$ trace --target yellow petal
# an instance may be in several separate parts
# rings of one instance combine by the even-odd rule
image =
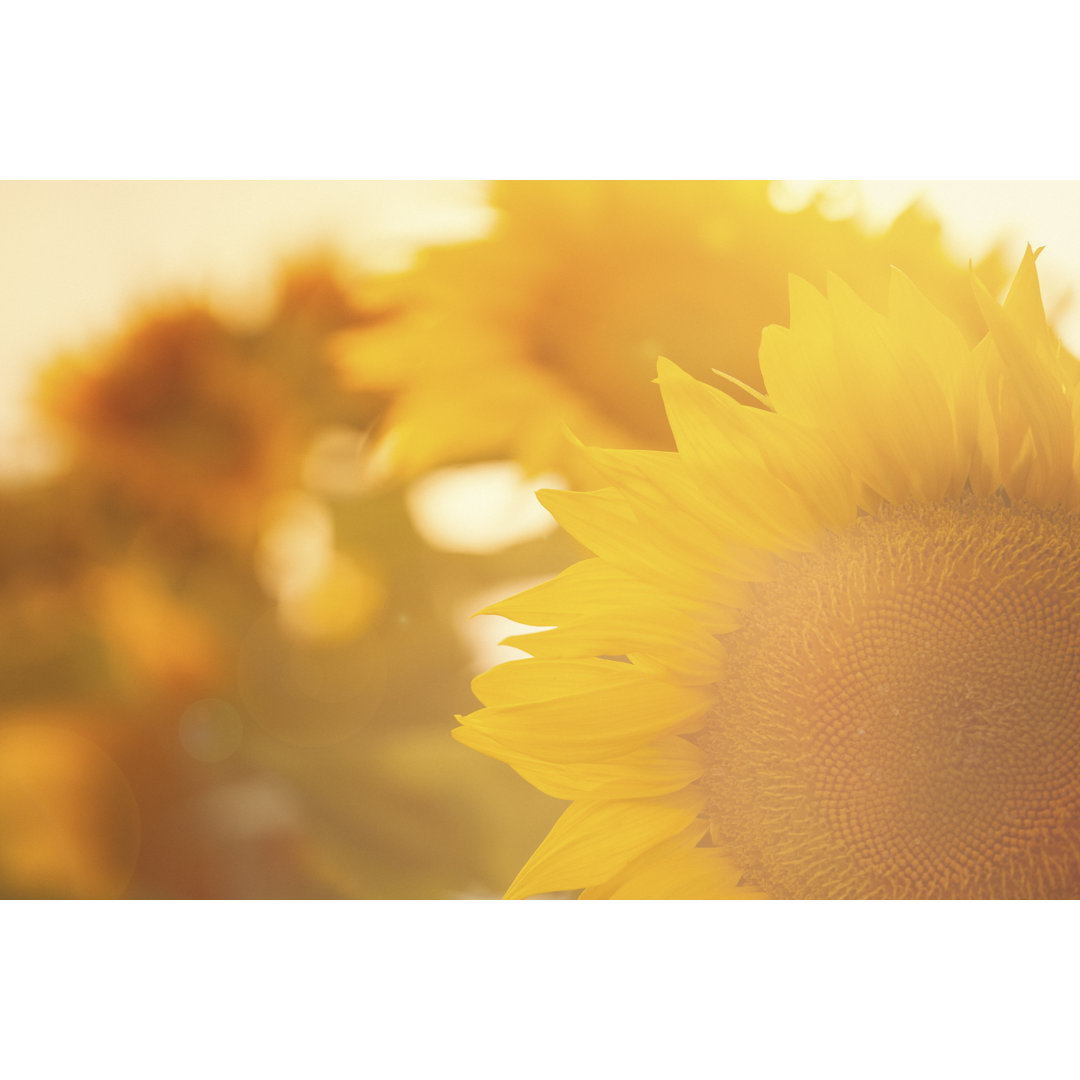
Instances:
[[[716,681],[722,667],[725,651],[716,636],[736,629],[742,621],[736,609],[673,597],[595,558],[573,565],[556,578],[489,607],[485,612],[552,629],[510,637],[503,642],[545,659],[639,654],[642,666],[653,672],[662,669],[677,680],[700,684]],[[744,600],[745,586],[732,582],[729,599]]]
[[[992,403],[1003,455],[1001,469],[1009,496],[1025,498],[1047,506],[1062,499],[1071,485],[1075,442],[1070,405],[1062,381],[1032,340],[1032,327],[1020,325],[1017,318],[1036,319],[1035,307],[1041,315],[1041,299],[1037,299],[1037,280],[1033,286],[1027,278],[1034,276],[1034,257],[1029,248],[1013,288],[1020,291],[1009,293],[1014,305],[1008,310],[1001,308],[977,278],[972,279],[977,301],[990,329],[990,337],[1003,365],[1004,377],[1000,398]],[[1045,316],[1040,321],[1045,332]],[[1030,438],[1030,447],[1023,445]]]
[[[633,664],[595,659],[594,664],[605,666],[612,676],[612,684],[551,699],[488,707],[458,719],[464,726],[475,729],[510,750],[531,755],[552,762],[598,762],[626,754],[641,747],[662,733],[678,734],[696,730],[703,715],[713,703],[714,693],[704,688],[676,685],[642,672]],[[567,687],[584,661],[527,660],[512,662],[521,665],[542,665]]]
[[[696,847],[687,851],[681,851],[642,867],[632,874],[611,896],[616,900],[645,900],[668,899],[700,900],[761,898],[762,894],[754,890],[738,889],[741,870],[715,848]]]
[[[662,738],[626,755],[599,763],[550,763],[526,754],[510,751],[491,738],[473,729],[461,727],[451,733],[459,742],[509,765],[531,784],[556,799],[588,800],[645,798],[668,794],[686,787],[701,776],[704,766],[704,755],[696,746],[678,736]]]
[[[789,279],[790,330],[775,325],[767,327],[762,332],[759,354],[759,364],[768,395],[778,412],[812,428],[834,407],[830,395],[837,381],[831,322],[828,305],[824,297],[806,281],[793,275]]]
[[[650,849],[624,866],[609,879],[585,889],[578,898],[584,900],[609,900],[629,880],[644,868],[677,854],[692,850],[701,842],[709,828],[708,822],[701,818],[693,820],[689,827]]]
[[[649,612],[629,612],[614,622],[602,616],[573,620],[548,630],[510,636],[501,643],[522,650],[538,658],[557,659],[600,656],[605,657],[634,656],[639,666],[655,673],[665,673],[673,679],[688,685],[704,685],[716,683],[724,669],[725,653],[722,643],[690,621],[680,624],[667,618],[667,613],[651,616]]]
[[[968,479],[976,444],[978,425],[978,393],[977,368],[970,349],[959,329],[928,300],[903,273],[893,267],[889,295],[889,317],[898,334],[905,353],[916,358],[926,368],[938,372],[952,414],[954,435],[953,472],[948,491],[959,495]]]
[[[644,529],[625,497],[620,493],[610,489],[596,492],[539,491],[538,498],[568,532],[594,553],[634,577],[689,599],[707,598],[722,603],[731,592],[731,576],[718,560],[718,570],[712,571],[686,562],[678,548],[674,549],[649,530]]]
[[[499,615],[520,622],[537,626],[553,626],[586,612],[616,616],[635,610],[652,613],[667,610],[675,621],[684,622],[690,619],[700,622],[712,633],[724,632],[733,627],[733,611],[746,605],[750,593],[743,583],[730,581],[724,604],[704,598],[676,597],[598,558],[592,558],[573,564],[554,578],[485,608],[482,613]]]
[[[900,503],[909,498],[936,499],[943,496],[952,480],[955,446],[952,418],[940,377],[928,363],[924,352],[906,349],[890,321],[863,302],[851,288],[834,276],[829,277],[829,298],[838,381],[834,389],[836,407],[821,420],[833,426],[834,445],[843,448],[842,457],[854,473],[892,502]],[[910,329],[922,337],[926,328],[920,324]]]
[[[705,801],[699,788],[690,788],[661,798],[573,803],[563,814],[505,894],[507,899],[519,899],[536,894],[579,889],[607,880],[634,858],[687,827],[698,815]]]
[[[1019,332],[1034,346],[1050,350],[1054,343],[1047,323],[1035,261],[1042,248],[1036,253],[1028,243],[1020,265],[1007,293],[1002,309]],[[976,296],[981,309],[985,301]],[[985,289],[985,295],[989,295],[989,291]]]
[[[597,658],[575,660],[514,660],[498,665],[473,679],[471,687],[476,697],[487,706],[509,706],[532,702],[541,702],[625,685],[628,679],[641,676],[627,665]]]
[[[779,414],[818,432],[856,479],[879,496],[897,503],[911,498],[934,499],[948,491],[956,472],[956,438],[942,373],[926,358],[932,348],[912,349],[889,319],[870,308],[840,280],[830,276],[828,300],[797,278],[791,281],[791,330],[769,328],[762,336],[760,363],[770,397]],[[908,327],[908,337],[924,335],[926,328],[920,323]]]
[[[747,580],[761,578],[766,561],[761,551],[775,541],[778,529],[762,531],[748,505],[753,503],[749,481],[740,477],[738,467],[728,470],[735,490],[725,493],[702,489],[681,455],[669,452],[583,448],[584,458],[620,492],[641,528],[655,537],[665,550],[677,552],[684,571],[694,572],[701,580],[714,580],[719,576]],[[791,492],[786,492],[787,517],[797,516],[799,509],[792,510]],[[803,513],[802,533],[815,526]],[[757,503],[764,501],[759,490]]]
[[[747,543],[772,547],[782,544],[797,550],[803,549],[826,527],[845,525],[855,517],[854,493],[850,475],[823,441],[774,412],[739,404],[730,396],[685,374],[675,365],[661,357],[658,367],[658,379],[680,456],[704,492],[704,509],[714,528],[723,529]]]

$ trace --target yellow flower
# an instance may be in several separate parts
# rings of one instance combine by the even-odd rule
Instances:
[[[502,183],[492,190],[499,221],[489,239],[426,250],[413,270],[380,283],[381,299],[397,317],[339,339],[342,364],[358,387],[386,392],[391,399],[377,458],[390,474],[409,479],[444,463],[511,457],[533,471],[574,466],[562,433],[565,424],[586,441],[612,446],[670,449],[670,433],[649,382],[657,353],[676,356],[689,372],[703,378],[716,366],[761,389],[755,357],[762,326],[787,319],[787,272],[792,271],[822,286],[828,268],[855,282],[870,303],[884,303],[890,263],[900,267],[974,337],[981,326],[964,269],[944,254],[937,224],[912,207],[883,234],[871,235],[851,221],[828,221],[815,206],[790,215],[771,207],[765,183],[584,181]],[[979,269],[995,290],[1005,280],[993,257]]]
[[[133,502],[182,519],[189,517],[216,534],[246,538],[267,495],[288,482],[298,437],[293,412],[284,393],[244,353],[233,336],[205,308],[194,304],[164,309],[145,318],[99,350],[61,359],[43,379],[41,405],[86,469],[120,488]]]
[[[250,542],[259,525],[262,508],[270,497],[299,482],[301,456],[322,424],[369,424],[379,404],[371,397],[343,392],[340,378],[323,353],[326,337],[346,325],[366,323],[368,317],[347,299],[343,269],[328,255],[287,262],[279,271],[273,307],[262,322],[246,328],[229,323],[200,301],[161,302],[99,346],[61,357],[44,373],[38,403],[85,473],[96,476],[138,508],[241,545]]]
[[[332,259],[284,265],[270,310],[241,324],[225,320],[210,303],[162,301],[101,344],[60,359],[45,379],[41,403],[74,452],[58,476],[0,493],[0,752],[0,864],[0,895],[269,896],[437,897],[495,890],[524,860],[555,818],[551,802],[493,762],[449,741],[442,720],[459,700],[468,657],[451,613],[492,574],[520,574],[518,563],[448,557],[427,547],[410,526],[402,491],[368,497],[355,484],[356,450],[380,403],[344,390],[323,349],[328,334],[362,320]],[[136,824],[110,811],[113,774],[133,801]]]
[[[459,740],[507,763],[549,795],[574,801],[512,885],[508,896],[583,888],[583,897],[1028,898],[1080,896],[1080,367],[1048,330],[1032,253],[1029,248],[1003,307],[975,279],[975,294],[990,331],[975,348],[901,273],[893,273],[885,316],[833,278],[826,296],[792,278],[790,330],[772,326],[763,334],[759,361],[768,395],[751,407],[661,361],[659,382],[678,452],[590,450],[586,456],[613,486],[599,493],[545,493],[548,509],[597,556],[492,609],[523,622],[555,628],[514,640],[536,657],[496,667],[473,684],[486,707],[462,719]]]

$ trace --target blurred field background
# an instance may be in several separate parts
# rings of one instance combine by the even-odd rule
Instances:
[[[818,279],[830,267],[879,303],[892,260],[976,334],[967,287],[968,259],[999,290],[1027,242],[1049,245],[1039,264],[1059,333],[1076,350],[1080,321],[1070,290],[1080,279],[1080,185],[1069,183],[499,185],[464,182],[7,182],[0,182],[0,390],[0,894],[8,897],[449,898],[499,896],[561,809],[498,763],[451,741],[452,714],[473,708],[469,679],[515,651],[497,642],[515,627],[476,609],[558,571],[582,554],[537,508],[533,488],[595,485],[562,432],[565,424],[586,441],[663,448],[665,434],[649,371],[659,351],[701,375],[717,365],[754,384],[756,335],[767,322],[785,322],[787,271]],[[924,210],[902,213],[921,194]]]

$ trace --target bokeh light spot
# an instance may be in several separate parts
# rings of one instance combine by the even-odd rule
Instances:
[[[365,466],[368,438],[364,431],[342,425],[333,425],[321,429],[312,440],[303,464],[303,480],[306,488],[320,495],[344,497],[362,495],[369,486]]]
[[[776,180],[769,182],[767,190],[768,199],[773,208],[782,213],[798,213],[808,207],[820,185],[818,181]]]
[[[265,516],[266,525],[261,536],[255,558],[256,573],[260,581],[273,596],[280,597],[298,593],[309,587],[325,570],[332,557],[333,545],[333,522],[328,510],[320,500],[307,493],[298,491],[283,495],[273,502]]]
[[[530,478],[518,463],[503,461],[435,470],[413,483],[406,493],[407,506],[414,526],[425,541],[438,550],[462,553],[489,554],[522,542],[550,535],[556,530],[555,522],[534,497],[537,490],[546,488],[565,489],[567,485],[562,475],[550,472]]]
[[[294,637],[304,640],[332,642],[350,639],[365,630],[380,611],[385,598],[385,590],[375,569],[363,565],[359,560],[337,552],[319,576],[302,591],[282,596],[279,611],[282,627]]]
[[[185,710],[180,719],[179,728],[179,738],[184,750],[192,757],[205,763],[218,763],[233,755],[240,748],[243,737],[243,720],[237,709],[226,701],[216,698],[207,698],[195,702]]]

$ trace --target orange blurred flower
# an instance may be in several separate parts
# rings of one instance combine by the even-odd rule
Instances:
[[[330,331],[368,318],[349,299],[330,259],[317,258],[288,265],[280,277],[273,312],[261,327],[247,330],[227,323],[203,303],[190,300],[156,307],[114,338],[86,352],[62,357],[43,377],[39,406],[66,442],[79,466],[136,504],[176,522],[194,522],[202,531],[240,543],[251,542],[263,504],[273,494],[299,481],[304,450],[320,424],[373,417],[378,402],[369,396],[342,393],[339,379],[323,354],[323,341]]]

